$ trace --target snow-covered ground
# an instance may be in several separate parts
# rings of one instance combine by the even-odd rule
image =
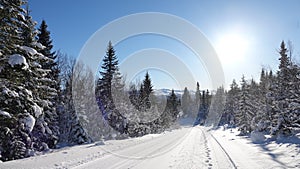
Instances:
[[[147,135],[143,137],[123,140],[116,140],[106,141],[104,145],[101,142],[71,147],[66,147],[47,154],[20,160],[11,161],[0,164],[0,169],[19,168],[75,168],[79,169],[88,168],[107,169],[130,168],[143,169],[148,168],[185,169],[232,168],[266,169],[271,168],[300,168],[300,144],[296,138],[290,139],[286,139],[281,142],[271,142],[259,144],[253,144],[250,139],[246,137],[236,136],[238,134],[236,129],[223,131],[222,129],[210,131],[208,127],[197,126],[193,127],[189,126],[184,126],[182,128],[160,134]]]

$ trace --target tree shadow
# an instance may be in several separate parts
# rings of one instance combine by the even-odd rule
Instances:
[[[287,166],[287,164],[283,162],[278,159],[280,156],[284,156],[284,154],[282,153],[273,153],[272,150],[267,146],[274,142],[280,146],[284,144],[288,146],[287,147],[292,145],[296,145],[296,147],[300,148],[300,138],[299,138],[295,136],[291,136],[289,137],[284,137],[275,139],[273,138],[268,138],[265,142],[261,143],[255,143],[253,144],[257,145],[265,151],[267,155],[269,155],[272,159],[275,162],[281,165],[281,166],[289,168],[291,166]],[[299,151],[298,154],[300,153]]]

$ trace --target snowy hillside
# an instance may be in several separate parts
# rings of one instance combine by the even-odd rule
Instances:
[[[151,134],[138,138],[134,138],[123,140],[117,140],[105,141],[105,143],[100,142],[71,147],[66,147],[41,156],[7,162],[0,164],[0,169],[15,168],[22,168],[26,169],[41,168],[101,168],[105,169],[130,168],[142,169],[147,168],[178,168],[182,169],[199,168],[241,168],[245,169],[262,168],[266,169],[271,168],[300,168],[300,163],[299,161],[300,157],[299,138],[282,140],[282,142],[276,142],[272,141],[260,144],[253,144],[248,137],[244,137],[236,136],[238,133],[236,129],[223,131],[222,129],[210,131],[207,127],[198,126],[194,127],[184,126],[183,128],[160,134]]]

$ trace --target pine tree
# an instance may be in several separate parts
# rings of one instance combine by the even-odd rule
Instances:
[[[272,122],[272,125],[271,134],[275,135],[282,134],[287,134],[287,135],[291,133],[289,114],[288,105],[289,105],[288,100],[289,97],[290,99],[290,94],[289,90],[291,83],[290,69],[291,64],[287,54],[287,49],[285,45],[284,41],[282,41],[280,46],[280,50],[279,52],[280,56],[279,61],[280,59],[279,69],[275,83],[272,90],[273,90],[273,95],[274,99],[272,104],[274,105],[273,109],[273,113],[275,117]]]
[[[15,48],[14,44],[21,44],[23,41],[21,34],[23,33],[20,30],[23,25],[24,22],[25,24],[24,10],[21,6],[25,5],[25,2],[22,0],[17,0],[15,1],[0,1],[1,8],[0,9],[0,40],[3,45],[0,46],[0,55],[2,59],[6,58],[9,55],[11,55],[15,53]],[[4,62],[1,61],[2,65]]]
[[[291,134],[296,134],[298,130],[299,132],[300,126],[300,82],[300,67],[297,65],[292,63],[290,67],[290,74],[291,80],[288,91],[290,94],[288,98],[286,99],[288,103],[288,107],[287,114],[289,121],[288,129],[290,130]]]
[[[105,104],[104,105],[108,106],[108,103],[112,100],[111,87],[113,76],[115,72],[118,68],[118,62],[117,58],[115,54],[115,51],[113,47],[111,42],[109,42],[107,49],[106,55],[104,56],[103,63],[101,67],[102,69],[100,72],[101,78],[98,79],[98,81],[96,91],[96,97],[101,97],[101,101]]]
[[[240,91],[238,85],[234,79],[232,83],[230,86],[230,90],[227,92],[225,105],[224,114],[223,114],[221,122],[223,122],[223,124],[227,124],[234,125],[235,123],[235,118],[238,108],[238,101],[239,103],[238,96]]]
[[[1,160],[11,160],[26,157],[32,155],[33,149],[42,151],[41,146],[47,149],[47,141],[53,136],[55,137],[44,120],[44,105],[48,105],[48,100],[42,97],[44,90],[53,90],[47,85],[47,81],[44,77],[48,74],[49,70],[41,68],[41,63],[47,59],[44,55],[38,52],[42,47],[36,40],[35,22],[31,18],[27,5],[27,10],[22,9],[22,6],[27,4],[21,0],[15,1],[1,1],[1,15],[0,19],[1,25],[0,37],[5,43],[0,47],[1,59],[1,73],[0,77],[1,81],[0,111],[5,112],[5,116],[0,119],[5,122],[0,125],[0,131],[6,131],[0,134],[7,134],[7,137],[1,138]]]
[[[271,110],[271,105],[269,101],[268,100],[268,96],[269,90],[271,83],[268,73],[263,69],[261,70],[260,80],[259,84],[256,90],[257,90],[256,96],[257,100],[256,116],[253,120],[252,123],[253,121],[254,130],[259,131],[264,131],[269,132],[269,127],[271,123],[271,114],[270,108]]]
[[[116,108],[113,100],[112,89],[112,84],[113,78],[115,74],[118,70],[118,60],[115,54],[115,51],[113,47],[111,42],[109,42],[107,49],[106,54],[104,57],[100,73],[101,77],[98,79],[95,91],[96,98],[99,107],[105,120],[108,120],[109,125],[121,133],[125,133],[125,126],[124,121],[125,119]]]
[[[180,103],[180,102],[177,97],[173,89],[172,90],[170,94],[167,99],[167,102],[165,110],[162,114],[161,116],[162,120],[162,127],[167,128],[171,126],[177,119],[179,112],[178,107],[179,109]]]
[[[191,97],[189,92],[186,86],[185,88],[181,99],[182,103],[181,101],[181,107],[185,118],[186,117],[191,117],[192,114],[191,109],[192,105],[191,104]]]
[[[64,112],[65,114],[66,112],[68,121],[67,122],[68,127],[66,142],[69,144],[74,145],[78,144],[89,143],[92,141],[90,137],[88,135],[86,131],[83,127],[78,116],[78,114],[75,109],[73,98],[72,89],[72,83],[74,82],[73,75],[70,75],[66,85],[65,92],[65,101]]]
[[[145,79],[143,81],[143,93],[144,97],[143,100],[144,100],[143,102],[145,105],[146,110],[151,108],[150,95],[152,94],[153,90],[153,88],[149,73],[147,72],[145,76]]]
[[[140,87],[139,94],[139,103],[138,110],[143,112],[149,110],[151,107],[151,103],[150,98],[153,91],[153,88],[149,73],[147,72],[146,71],[145,77]]]
[[[264,109],[264,105],[260,102],[261,94],[258,83],[255,82],[253,78],[252,78],[250,83],[249,86],[249,103],[251,107],[252,116],[251,123],[251,131],[262,131],[263,128],[264,130],[264,126],[259,126],[261,125],[260,123],[264,117],[266,113]],[[262,125],[264,125],[263,123]]]
[[[45,77],[46,81],[47,79],[47,85],[53,90],[47,90],[44,95],[43,98],[49,101],[47,107],[44,107],[45,111],[45,120],[48,124],[49,127],[53,133],[53,134],[52,138],[47,141],[50,148],[54,148],[58,140],[59,131],[58,124],[58,116],[57,111],[59,99],[58,101],[58,92],[60,91],[59,80],[59,71],[57,63],[55,60],[57,56],[54,54],[56,53],[51,51],[53,47],[51,38],[50,37],[50,33],[47,29],[47,25],[45,21],[43,20],[41,24],[39,29],[39,33],[37,35],[38,39],[37,42],[39,42],[44,47],[39,49],[39,52],[43,54],[47,59],[44,60],[41,64],[42,68],[46,69],[51,71]]]
[[[251,132],[252,130],[251,125],[251,121],[255,114],[254,115],[253,108],[253,104],[252,106],[251,101],[249,85],[245,79],[245,78],[243,75],[241,82],[241,90],[239,96],[239,103],[238,110],[236,114],[236,121],[240,131],[241,131],[241,135],[247,134]]]
[[[216,92],[216,94],[212,96],[212,99],[210,107],[208,111],[207,116],[205,123],[208,125],[212,125],[215,126],[219,125],[220,122],[222,117],[222,113],[224,112],[225,100],[225,92],[223,87],[219,87]]]
[[[208,102],[208,93],[205,92],[205,90],[203,90],[202,93],[201,103],[199,109],[198,116],[197,114],[197,119],[195,123],[195,124],[199,123],[200,125],[204,125],[206,120],[208,111],[209,109],[209,105],[207,104]]]
[[[197,85],[195,95],[195,101],[196,109],[196,113],[198,113],[200,107],[201,99],[201,94],[199,82],[197,82]]]
[[[28,149],[32,146],[26,146],[22,139],[18,133],[18,130],[22,128],[21,124],[19,123],[20,115],[30,111],[32,105],[34,105],[33,98],[27,95],[31,92],[22,86],[25,81],[24,74],[29,74],[27,71],[29,67],[28,62],[25,57],[20,54],[16,45],[22,45],[23,42],[21,28],[22,24],[25,23],[24,10],[20,7],[26,3],[21,0],[18,1],[0,1],[0,39],[1,43],[0,48],[0,94],[0,113],[1,111],[0,120],[0,146],[1,152],[0,159],[4,161],[22,158],[26,157],[26,149]],[[13,63],[14,60],[19,60],[18,64]],[[25,137],[29,136],[27,133]],[[30,139],[27,141],[31,141],[31,137]]]
[[[130,86],[129,93],[129,98],[132,105],[138,110],[139,108],[139,94],[137,88],[136,90],[136,86],[135,84],[131,84]]]

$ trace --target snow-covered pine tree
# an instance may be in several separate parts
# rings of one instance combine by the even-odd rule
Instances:
[[[300,129],[300,86],[300,67],[297,65],[293,63],[292,62],[290,68],[290,73],[291,81],[288,89],[290,94],[288,99],[287,97],[288,104],[288,117],[290,122],[289,129],[291,130],[291,134],[295,134],[299,133]]]
[[[116,108],[113,101],[112,90],[112,82],[114,75],[118,69],[118,60],[115,54],[115,51],[111,42],[109,42],[107,49],[106,54],[103,59],[103,61],[100,72],[101,77],[99,77],[99,78],[96,85],[95,92],[96,99],[99,107],[105,120],[107,120],[110,126],[121,133],[125,132],[124,118]]]
[[[252,131],[251,126],[251,121],[255,114],[254,114],[253,110],[253,106],[251,102],[251,98],[252,100],[250,93],[249,85],[245,79],[244,75],[242,76],[241,85],[241,90],[239,96],[239,104],[238,109],[236,115],[236,122],[241,132],[240,134],[243,135],[251,132]]]
[[[145,111],[151,108],[150,95],[152,94],[153,90],[153,88],[150,76],[148,72],[146,72],[145,77],[142,84],[143,87],[141,88],[140,95],[141,95],[142,111]]]
[[[138,110],[139,108],[139,94],[135,84],[130,84],[129,91],[129,98],[132,105]]]
[[[1,43],[0,48],[0,94],[0,145],[0,160],[5,161],[26,157],[26,149],[31,147],[31,145],[27,146],[26,145],[21,138],[16,138],[19,129],[22,128],[19,123],[19,115],[30,111],[32,105],[34,105],[33,97],[29,95],[32,92],[23,87],[23,83],[25,80],[23,74],[29,74],[28,71],[29,66],[25,57],[17,53],[17,49],[15,45],[21,45],[23,41],[20,27],[25,23],[24,10],[20,7],[26,3],[21,0],[17,1],[0,1],[0,39]]]
[[[224,111],[222,115],[222,117],[219,124],[220,125],[228,124],[232,126],[233,125],[235,124],[235,116],[237,112],[238,108],[238,102],[239,89],[238,85],[234,79],[231,85],[229,90],[226,94],[226,98]]]
[[[279,52],[280,56],[279,61],[280,59],[279,69],[275,83],[272,88],[273,92],[272,94],[273,100],[272,99],[273,109],[273,113],[275,117],[272,122],[271,134],[275,135],[282,134],[288,135],[291,134],[291,124],[289,115],[290,115],[288,107],[289,105],[288,99],[291,97],[291,92],[288,90],[291,86],[291,78],[292,80],[290,69],[291,65],[290,60],[287,54],[287,49],[283,40],[281,43]]]
[[[53,134],[53,137],[47,141],[50,148],[54,148],[58,140],[59,131],[58,122],[58,118],[57,109],[59,104],[57,103],[59,102],[58,98],[58,92],[60,91],[59,76],[59,71],[57,63],[56,58],[55,52],[52,52],[53,44],[52,46],[52,41],[50,37],[50,33],[47,29],[47,25],[45,21],[43,20],[39,28],[39,32],[37,35],[38,39],[37,42],[43,45],[43,48],[38,49],[40,50],[38,51],[48,58],[44,60],[41,63],[42,69],[46,69],[51,71],[43,78],[47,81],[47,85],[50,87],[45,90],[45,94],[41,97],[46,100],[47,100],[47,102],[44,107],[45,115],[44,119],[45,119],[46,124],[47,123]]]
[[[66,85],[64,91],[64,106],[62,114],[63,113],[64,113],[67,121],[66,122],[67,127],[66,128],[67,130],[65,138],[65,142],[72,145],[77,144],[89,143],[92,141],[85,129],[83,127],[80,121],[78,114],[75,109],[73,91],[74,74],[73,76],[74,70],[74,66],[75,65],[71,66],[73,69],[68,76],[69,77],[66,83]]]
[[[92,141],[88,135],[86,131],[82,126],[81,122],[76,111],[75,110],[73,99],[72,91],[70,91],[71,89],[72,88],[68,86],[73,84],[70,83],[68,83],[66,87],[68,92],[67,96],[66,96],[68,100],[67,100],[65,109],[66,113],[68,113],[70,118],[69,121],[69,126],[68,141],[69,144],[78,144],[89,143]]]
[[[111,42],[109,42],[107,49],[106,54],[103,59],[101,68],[100,73],[101,77],[98,79],[96,89],[96,97],[98,97],[100,98],[102,103],[104,106],[104,108],[108,108],[109,107],[112,100],[111,87],[113,76],[116,71],[118,68],[118,60],[115,54],[115,51],[113,47]]]
[[[167,99],[167,102],[165,110],[162,114],[160,118],[162,119],[162,126],[163,128],[167,128],[169,127],[177,120],[179,112],[180,100],[179,101],[173,89],[172,90],[170,94]]]
[[[192,111],[192,109],[191,109],[193,105],[191,103],[191,97],[189,92],[186,86],[183,93],[183,94],[181,98],[181,108],[183,112],[183,116],[186,117],[191,117]]]
[[[255,99],[257,102],[256,112],[256,116],[257,117],[253,118],[252,125],[254,130],[259,131],[264,131],[269,132],[269,127],[271,123],[271,105],[268,99],[267,95],[269,91],[270,86],[272,81],[270,81],[269,77],[268,72],[266,72],[264,68],[262,68],[260,77],[260,81],[257,87],[257,93],[255,94],[257,99]]]
[[[252,115],[251,124],[251,131],[258,130],[256,131],[261,131],[263,127],[264,126],[260,126],[259,121],[260,123],[265,115],[264,105],[262,104],[261,104],[260,100],[262,96],[261,95],[262,93],[260,92],[258,83],[255,82],[253,78],[252,78],[250,83],[249,86],[249,101],[251,108]]]
[[[37,32],[35,28],[36,22],[33,21],[30,15],[30,12],[27,5],[25,16],[25,22],[27,26],[22,27],[23,31],[24,46],[21,46],[26,54],[31,54],[33,57],[28,59],[33,63],[31,65],[34,71],[30,78],[28,78],[31,84],[28,83],[37,101],[37,105],[41,107],[43,114],[36,119],[36,126],[33,131],[34,141],[33,139],[34,144],[33,146],[38,150],[47,150],[49,146],[50,148],[55,148],[58,138],[58,131],[56,111],[53,104],[53,100],[57,95],[56,91],[53,87],[52,83],[57,83],[46,76],[52,73],[51,69],[41,66],[45,63],[49,62],[51,59],[39,52],[41,50],[46,47],[36,41]],[[36,53],[35,55],[32,53]]]
[[[209,95],[208,89],[206,93],[204,89],[202,92],[202,94],[201,103],[199,109],[197,120],[197,124],[199,120],[199,123],[200,125],[204,125],[206,120],[208,111],[209,110],[209,106],[208,102],[209,103],[208,99],[210,99],[207,97],[211,97]]]
[[[40,87],[48,87],[44,76],[46,76],[49,71],[41,68],[41,62],[47,58],[37,51],[44,47],[36,41],[36,37],[35,22],[31,19],[28,8],[25,10],[21,7],[27,4],[21,0],[16,0],[14,1],[0,1],[1,8],[0,9],[0,23],[0,38],[4,45],[0,45],[1,61],[0,65],[1,69],[0,80],[1,90],[0,101],[1,121],[4,121],[0,125],[1,135],[6,135],[0,140],[1,158],[3,161],[27,157],[33,154],[33,148],[37,150],[41,150],[39,146],[35,145],[42,145],[45,149],[49,146],[41,139],[41,135],[35,135],[33,131],[39,131],[46,140],[50,139],[52,135],[52,131],[48,127],[43,118],[44,114],[43,105],[48,100],[43,100],[39,92]]]
[[[196,85],[195,100],[195,114],[198,114],[201,102],[201,96],[200,85],[198,81]]]
[[[219,87],[216,92],[216,94],[212,96],[212,101],[207,115],[206,122],[205,120],[206,125],[211,125],[215,126],[219,125],[222,115],[223,111],[224,113],[225,99],[225,92],[223,87]]]

